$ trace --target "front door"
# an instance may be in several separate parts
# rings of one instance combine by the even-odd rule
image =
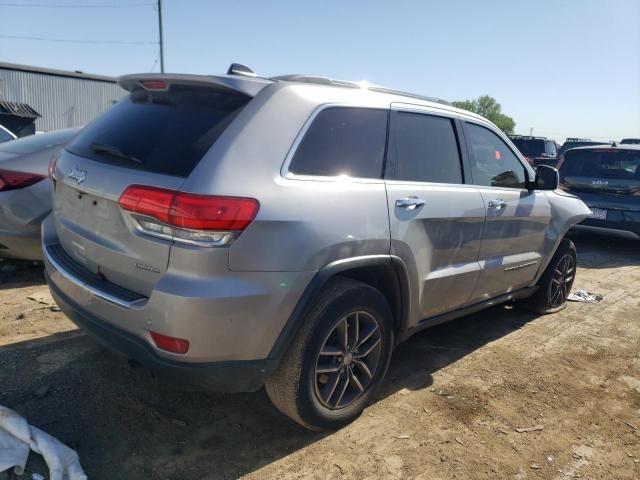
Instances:
[[[472,182],[478,187],[486,209],[486,218],[479,258],[483,270],[473,296],[475,300],[484,300],[522,288],[531,284],[543,260],[544,243],[551,220],[550,204],[544,192],[528,191],[525,183],[533,174],[501,138],[498,134],[486,126],[464,121],[466,141],[469,148]]]
[[[458,123],[455,118],[419,108],[394,106],[391,112],[391,117],[386,180],[391,232],[391,253],[402,258],[407,265],[412,279],[417,279],[412,287],[412,297],[410,317],[411,326],[423,319],[456,309],[468,302],[480,274],[478,258],[485,212],[481,195],[474,186],[464,184]]]

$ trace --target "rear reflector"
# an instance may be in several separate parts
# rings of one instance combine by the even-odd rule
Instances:
[[[46,178],[44,175],[0,169],[0,191],[5,191],[23,188],[30,186]]]
[[[119,200],[119,204],[124,210],[154,218],[168,225],[186,229],[199,230],[232,231],[242,231],[254,220],[259,208],[259,202],[252,198],[199,195],[140,185],[132,185],[125,190]]]
[[[181,339],[164,335],[151,331],[150,330],[150,334],[157,348],[173,353],[184,354],[188,351],[190,344],[188,340]]]

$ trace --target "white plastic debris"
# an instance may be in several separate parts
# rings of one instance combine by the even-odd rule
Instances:
[[[593,303],[597,303],[603,300],[603,296],[598,294],[594,294],[583,290],[577,290],[569,295],[566,300],[578,302]]]
[[[49,469],[49,480],[88,480],[80,464],[77,453],[50,435],[36,427],[30,426],[24,418],[15,412],[0,405],[0,473],[13,468],[18,475],[23,474],[30,450],[42,455]]]

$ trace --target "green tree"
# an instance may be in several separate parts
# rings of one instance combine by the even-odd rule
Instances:
[[[486,118],[492,122],[506,134],[511,134],[514,132],[515,122],[512,118],[502,113],[502,108],[495,98],[488,95],[484,95],[476,99],[472,100],[456,101],[452,102],[454,106],[463,109],[476,113]]]

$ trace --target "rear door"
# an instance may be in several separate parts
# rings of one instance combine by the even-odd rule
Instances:
[[[138,184],[177,190],[230,122],[249,100],[248,96],[222,88],[153,81],[147,87],[142,83],[132,87],[132,93],[88,126],[68,145],[57,161],[54,211],[58,242],[72,259],[101,278],[143,295],[148,295],[161,274],[166,271],[171,243],[170,239],[156,238],[141,234],[136,227],[137,223],[119,207],[119,198],[129,185]]]
[[[479,189],[486,211],[486,219],[479,256],[482,272],[473,297],[478,300],[488,299],[528,285],[532,282],[541,264],[545,239],[551,220],[550,204],[544,192],[529,191],[526,187],[526,182],[533,174],[498,134],[487,126],[469,121],[463,121],[471,166],[471,182]]]
[[[475,187],[464,184],[464,178],[457,117],[406,105],[392,105],[386,179],[391,231],[391,254],[402,257],[408,267],[410,275],[417,283],[412,293],[417,301],[413,302],[411,316],[413,322],[458,308],[468,302],[479,275],[478,256],[485,213],[481,196]]]

